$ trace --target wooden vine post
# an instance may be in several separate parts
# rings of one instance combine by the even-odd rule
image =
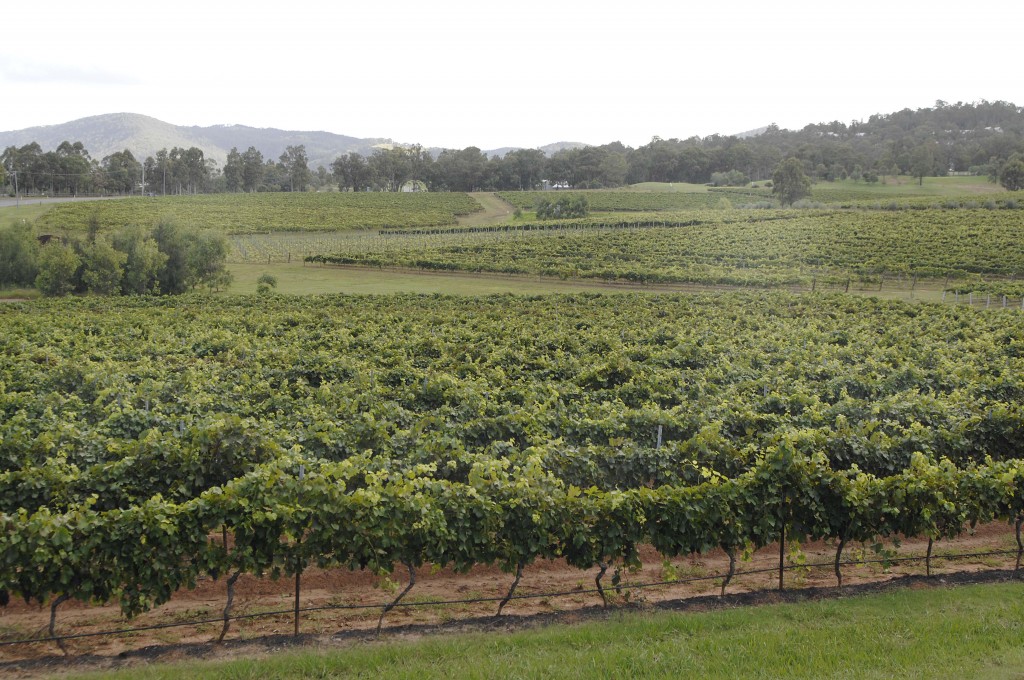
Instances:
[[[786,537],[785,524],[783,524],[780,529],[779,550],[778,584],[778,588],[781,593],[784,589],[784,572],[785,550],[785,543]]]
[[[301,577],[301,567],[297,566],[295,576],[294,607],[294,629],[293,636],[298,637],[300,632],[300,599]]]
[[[843,584],[842,580],[841,559],[842,554],[846,541],[845,536],[840,535],[840,538],[834,561],[834,571],[837,579],[838,587],[841,588]]]
[[[1022,524],[1024,524],[1024,515],[1018,515],[1015,524],[1015,536],[1018,547],[1014,572],[1015,576],[1019,573],[1022,557],[1024,554],[1024,543],[1022,543]]]

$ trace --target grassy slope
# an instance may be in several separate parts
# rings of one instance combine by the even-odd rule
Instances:
[[[1001,584],[899,591],[833,600],[695,613],[614,613],[607,620],[567,626],[554,626],[518,632],[456,635],[361,645],[327,652],[305,651],[221,663],[164,665],[82,677],[183,678],[297,678],[304,677],[475,678],[511,677],[592,678],[612,677],[793,678],[1011,678],[1024,676],[1024,583]]]
[[[0,208],[0,228],[6,228],[22,220],[33,222],[42,215],[47,212],[52,208],[52,204],[31,204],[26,201],[23,205],[15,207],[6,207]]]
[[[986,177],[974,176],[926,177],[920,185],[917,179],[906,176],[893,177],[888,176],[885,184],[879,183],[871,184],[849,180],[839,181],[831,183],[823,182],[814,185],[814,189],[823,190],[832,187],[851,193],[882,194],[902,197],[915,196],[962,196],[976,194],[980,195],[1006,193],[1000,185],[988,182]]]
[[[627,186],[621,190],[642,191],[666,192],[687,193],[706,193],[708,188],[704,185],[698,184],[676,183],[645,182]]]

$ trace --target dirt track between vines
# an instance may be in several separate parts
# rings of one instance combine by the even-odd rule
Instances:
[[[514,211],[514,207],[502,199],[495,193],[485,192],[475,192],[468,194],[484,207],[482,211],[459,217],[457,221],[459,226],[481,226],[508,222]]]
[[[507,630],[555,622],[566,623],[604,616],[610,611],[651,608],[701,609],[847,595],[884,586],[937,584],[1008,578],[1015,566],[1016,548],[1012,526],[996,524],[981,526],[975,534],[936,543],[932,561],[933,578],[925,578],[925,562],[900,562],[886,569],[880,564],[850,564],[843,567],[844,588],[838,589],[832,566],[836,546],[817,542],[802,547],[806,562],[828,564],[811,570],[791,569],[785,573],[786,592],[778,592],[778,545],[768,546],[741,562],[724,598],[717,597],[729,562],[721,551],[664,562],[651,548],[642,550],[643,568],[624,572],[619,593],[611,587],[611,572],[602,579],[611,603],[606,610],[593,586],[597,570],[579,571],[559,560],[534,563],[526,568],[516,594],[500,618],[494,615],[514,576],[493,567],[478,567],[463,575],[427,567],[418,570],[416,584],[399,606],[385,615],[382,639],[479,630]],[[365,572],[309,569],[302,577],[301,608],[369,605],[361,609],[325,609],[300,613],[300,637],[293,638],[294,580],[242,577],[237,583],[233,616],[283,611],[275,615],[232,621],[224,645],[213,644],[223,625],[218,621],[117,635],[79,638],[66,641],[71,658],[65,658],[53,641],[0,647],[0,676],[31,677],[69,670],[99,669],[196,657],[214,659],[265,654],[290,645],[342,646],[373,638],[381,610],[406,584],[408,577],[403,567],[388,578]],[[128,628],[220,619],[226,600],[225,579],[201,581],[194,590],[178,592],[170,602],[129,622],[122,619],[116,605],[92,606],[67,601],[58,611],[57,634],[70,635]],[[50,606],[27,605],[19,599],[0,611],[0,641],[46,636]],[[905,541],[897,553],[900,558],[924,556],[928,541]],[[857,544],[844,550],[843,560],[873,559],[877,556]],[[945,560],[942,555],[997,551],[1013,554]],[[444,605],[432,603],[442,600],[485,600]],[[650,582],[673,581],[669,586],[643,587]]]

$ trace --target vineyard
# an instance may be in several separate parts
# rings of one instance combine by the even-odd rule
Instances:
[[[835,542],[836,576],[841,581],[840,557],[848,544],[918,536],[936,542],[995,519],[1020,526],[1024,510],[1024,337],[1020,312],[908,305],[843,297],[749,293],[721,295],[652,295],[453,298],[440,296],[261,298],[81,299],[12,304],[0,308],[0,591],[51,607],[50,635],[63,601],[117,602],[129,618],[167,602],[178,590],[225,575],[229,599],[240,574],[298,577],[312,567],[392,573],[430,565],[461,571],[488,564],[508,573],[512,595],[526,564],[558,557],[573,567],[603,573],[635,566],[645,545],[666,558],[723,549],[730,558],[730,576],[741,554],[778,541],[829,539]]]
[[[167,220],[186,226],[217,230],[232,234],[317,231],[321,232],[400,227],[430,226],[455,224],[457,216],[473,213],[482,208],[476,200],[463,193],[259,193],[255,194],[217,194],[67,203],[56,205],[37,221],[39,231],[85,232],[93,221],[101,229],[118,229],[132,224],[149,226],[161,220]]]
[[[314,253],[308,260],[321,263],[411,267],[444,271],[492,272],[649,283],[723,284],[760,287],[808,285],[816,278],[876,284],[883,277],[952,279],[1011,278],[1024,274],[1024,212],[1016,210],[926,210],[916,211],[844,211],[838,210],[758,211],[691,211],[684,213],[641,213],[629,216],[598,216],[556,223],[522,223],[505,226],[382,231],[379,238],[338,242],[331,252]]]

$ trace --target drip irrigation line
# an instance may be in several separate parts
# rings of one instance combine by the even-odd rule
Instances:
[[[224,622],[224,616],[210,619],[200,619],[111,630],[62,635],[50,637],[0,641],[0,647],[41,643],[152,631],[177,627],[196,626]],[[392,609],[431,606],[492,603],[504,600],[503,596],[450,600],[433,600],[414,602],[400,602],[393,605]],[[725,574],[716,574],[678,579],[622,585],[621,588],[636,590],[650,588],[694,583],[722,579]],[[384,609],[389,603],[379,604],[331,604],[305,607],[297,610],[302,613],[336,610],[357,610]],[[512,595],[511,600],[523,600],[593,594],[601,592],[596,588],[552,592],[520,594]],[[991,556],[1017,555],[1018,550],[1004,550],[948,555],[932,555],[932,560],[949,560]],[[841,566],[896,563],[927,560],[927,556],[910,556],[897,558],[864,560],[848,560],[840,562]],[[296,608],[235,615],[228,618],[234,621],[295,614]],[[738,571],[733,574],[733,581],[742,576],[778,572],[778,564],[768,567]],[[788,570],[835,567],[834,561],[796,565],[784,565],[783,570]]]

